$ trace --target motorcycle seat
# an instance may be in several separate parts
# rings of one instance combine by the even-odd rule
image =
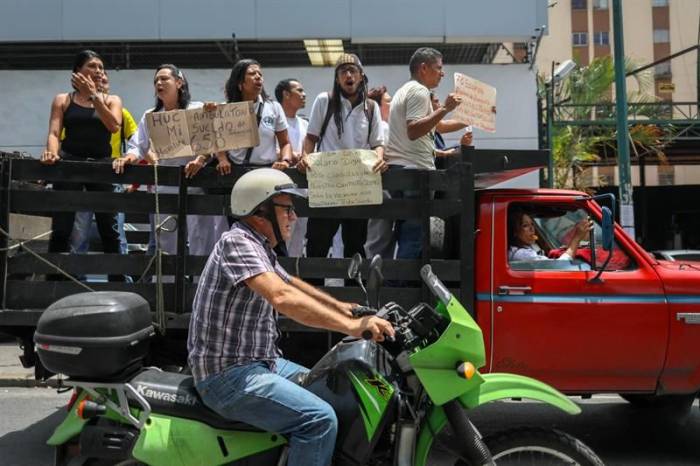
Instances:
[[[139,394],[147,400],[151,407],[153,413],[161,414],[198,421],[217,429],[228,430],[263,432],[263,430],[245,423],[224,418],[205,405],[201,399],[194,385],[193,376],[170,372],[165,372],[155,369],[147,369],[137,375],[129,382]],[[130,393],[128,397],[131,405],[135,407],[139,406],[135,397]]]

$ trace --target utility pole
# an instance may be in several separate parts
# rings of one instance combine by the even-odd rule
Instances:
[[[555,63],[553,60],[551,67],[551,72],[549,82],[545,83],[546,99],[546,137],[548,149],[547,182],[547,187],[551,189],[554,187],[554,161],[552,135],[554,112],[553,106],[554,104],[554,84],[555,86],[554,69]]]
[[[627,118],[626,80],[624,65],[624,45],[622,11],[622,0],[612,0],[614,44],[614,59],[616,102],[617,153],[619,177],[620,219],[621,227],[635,240],[634,212],[628,135]]]

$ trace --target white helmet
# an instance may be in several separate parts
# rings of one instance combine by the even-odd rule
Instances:
[[[287,174],[279,170],[268,168],[259,168],[246,173],[237,180],[232,189],[231,196],[231,211],[233,216],[238,217],[244,217],[253,214],[261,204],[276,195],[284,193],[305,198],[307,197],[306,190],[297,188],[297,186]]]

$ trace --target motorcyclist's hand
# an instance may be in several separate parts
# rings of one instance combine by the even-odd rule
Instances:
[[[351,334],[356,337],[363,338],[367,335],[371,334],[371,339],[376,342],[383,342],[386,336],[394,338],[395,334],[394,328],[389,321],[375,316],[368,316],[356,320],[356,324]]]
[[[373,309],[369,307],[357,304],[353,304],[350,310],[350,316],[356,318],[360,318],[362,317],[375,315],[377,313],[376,309]]]

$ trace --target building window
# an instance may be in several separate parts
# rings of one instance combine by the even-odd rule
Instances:
[[[652,0],[652,7],[668,7],[668,0]]]
[[[587,9],[587,0],[572,0],[572,8],[573,10],[582,9]]]
[[[669,30],[667,29],[655,29],[653,32],[653,42],[656,43],[666,43],[670,42],[670,37]]]
[[[608,46],[609,44],[609,32],[607,31],[600,31],[598,32],[594,32],[593,37],[593,41],[595,45]]]
[[[668,61],[655,65],[654,69],[654,73],[656,77],[666,77],[670,75],[671,75],[671,63]]]
[[[593,8],[596,9],[608,9],[608,0],[593,0]]]
[[[572,33],[572,42],[573,46],[577,47],[578,46],[586,46],[588,42],[587,39],[587,32],[576,32]]]

